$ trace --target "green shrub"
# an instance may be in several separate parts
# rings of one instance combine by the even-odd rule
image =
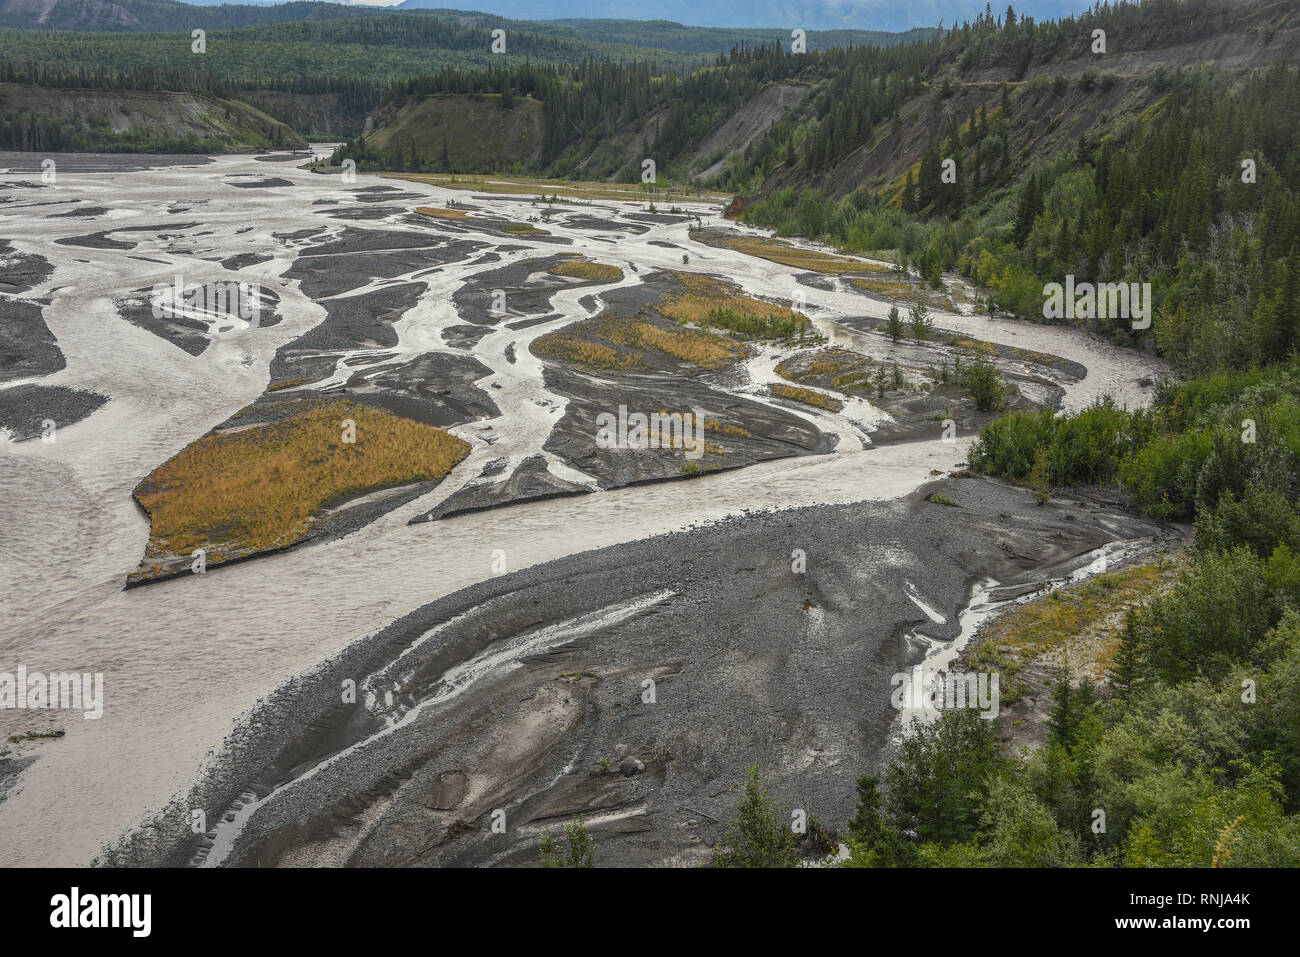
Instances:
[[[566,847],[561,849],[551,832],[544,833],[540,843],[543,868],[590,868],[594,866],[594,843],[586,827],[584,818],[579,815],[579,819],[565,826]]]
[[[1195,525],[1197,547],[1206,550],[1223,550],[1238,544],[1249,546],[1260,559],[1269,559],[1280,546],[1285,546],[1292,553],[1300,552],[1300,513],[1295,502],[1286,492],[1252,481],[1245,488],[1240,498],[1231,491],[1225,492],[1211,508],[1204,508],[1197,515]]]
[[[1018,412],[986,425],[973,444],[968,455],[968,463],[973,470],[987,474],[998,475],[1019,482],[1029,475],[1034,466],[1038,450],[1051,445],[1055,432],[1055,414],[1049,410],[1034,412]]]
[[[983,356],[978,356],[971,362],[965,365],[962,370],[962,381],[979,411],[991,411],[1001,404],[1006,391],[1000,374],[995,363]]]
[[[1167,435],[1139,449],[1119,466],[1121,479],[1139,505],[1152,514],[1164,518],[1186,518],[1192,515],[1195,507],[1197,479],[1212,450],[1212,437],[1203,431],[1192,431],[1177,435]]]
[[[1059,867],[1076,865],[1082,860],[1082,851],[1077,836],[1061,829],[1051,811],[1020,783],[1000,778],[993,784],[982,822],[983,829],[987,837],[982,857],[989,865],[997,867]]]
[[[759,767],[755,765],[747,769],[745,792],[727,829],[724,840],[714,852],[714,862],[717,867],[738,868],[782,868],[798,866],[799,860],[796,839],[782,810],[773,803],[760,780]]]

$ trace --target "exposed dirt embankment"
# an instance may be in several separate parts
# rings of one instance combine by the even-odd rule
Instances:
[[[761,89],[720,122],[687,154],[677,158],[693,178],[702,179],[719,174],[728,159],[740,155],[776,122],[802,102],[808,90],[807,85],[796,83],[771,83]],[[630,122],[625,123],[596,143],[573,148],[575,163],[569,174],[574,177],[600,179],[610,177],[621,180],[634,173],[639,174],[640,164],[649,154],[650,145],[658,140],[670,118],[670,109],[661,105]]]
[[[706,136],[698,146],[695,159],[691,164],[693,175],[699,178],[706,178],[720,173],[727,158],[741,154],[788,111],[802,101],[808,89],[805,85],[775,83],[766,86]]]
[[[1116,117],[1138,117],[1164,95],[1142,77],[1117,77],[1087,91],[1074,81],[1058,91],[1049,82],[1012,84],[1008,88],[1008,153],[1013,157],[1054,154],[1076,144],[1082,135],[1112,128]],[[914,168],[929,143],[939,141],[945,133],[948,115],[967,117],[982,107],[989,117],[1001,116],[1001,83],[970,83],[959,86],[947,97],[937,86],[924,95],[909,100],[900,110],[900,125],[884,130],[874,141],[850,154],[845,160],[819,178],[818,186],[836,198],[842,198],[860,187],[886,191],[900,189],[909,169]],[[777,189],[806,185],[807,174],[795,169],[781,169],[764,183],[761,196]],[[1075,72],[1081,74],[1086,65],[1109,72],[1115,64],[1103,57],[1096,62],[1082,65]],[[1052,73],[1065,73],[1066,64]]]
[[[65,125],[89,140],[83,147],[94,150],[108,150],[129,145],[136,150],[157,142],[176,150],[187,138],[211,147],[223,144],[226,151],[237,152],[275,147],[306,148],[306,141],[289,127],[248,104],[188,93],[63,89],[0,82],[0,112],[34,113],[46,124]]]

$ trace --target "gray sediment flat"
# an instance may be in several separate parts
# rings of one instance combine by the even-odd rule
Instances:
[[[29,383],[0,390],[0,429],[9,429],[16,441],[32,440],[43,436],[47,419],[55,424],[55,438],[57,442],[57,430],[76,423],[90,415],[107,401],[105,397],[89,391],[74,389],[62,386]]]
[[[290,381],[305,384],[328,376],[334,369],[341,354],[360,348],[385,349],[397,345],[398,337],[392,326],[416,303],[427,287],[422,283],[402,283],[349,297],[321,300],[327,314],[322,322],[297,339],[281,347],[272,360],[270,368],[271,386],[276,387]]]
[[[545,456],[533,455],[521,462],[509,478],[498,482],[481,482],[467,485],[450,496],[433,509],[412,519],[410,524],[450,518],[479,511],[527,502],[592,493],[592,488],[561,479],[550,472]]]
[[[239,188],[273,188],[294,187],[294,183],[279,177],[271,177],[267,178],[249,181],[243,181],[227,182],[227,185]]]
[[[590,215],[569,216],[564,221],[564,225],[571,228],[614,233],[630,233],[636,235],[640,235],[649,231],[649,227],[640,224],[625,221],[601,219]]]
[[[367,284],[376,279],[405,275],[421,268],[463,260],[484,246],[483,242],[468,240],[450,240],[424,233],[366,229],[348,226],[337,236],[304,248],[289,270],[284,273],[284,279],[300,279],[303,292],[315,300],[325,299]],[[293,238],[304,239],[308,237],[298,233]]]
[[[65,367],[65,359],[42,316],[42,305],[36,301],[15,299],[0,294],[0,383],[48,375]]]
[[[195,356],[201,355],[209,346],[213,337],[225,330],[219,319],[210,327],[208,323],[185,315],[172,315],[170,309],[156,310],[151,289],[138,289],[115,300],[118,313],[125,320],[147,330]],[[254,289],[259,298],[258,325],[268,327],[278,324],[282,319],[277,310],[280,298],[273,290],[257,285]],[[223,305],[235,304],[238,309],[237,288],[239,284],[233,280],[223,280],[218,283],[223,298],[229,292],[229,298]],[[231,325],[236,320],[242,325],[244,319],[233,315]],[[168,314],[155,315],[156,311]]]
[[[537,865],[539,837],[585,814],[600,865],[663,865],[706,862],[739,797],[746,766],[761,763],[775,799],[842,831],[853,811],[855,776],[879,771],[891,752],[898,713],[891,704],[893,677],[922,662],[932,641],[953,641],[975,582],[994,580],[1010,595],[1037,588],[1087,563],[1093,550],[1113,540],[1115,523],[1155,546],[1180,540],[1180,532],[1106,507],[1037,503],[1029,493],[983,479],[946,479],[901,500],[751,514],[700,528],[586,553],[486,581],[420,608],[277,691],[242,723],[197,786],[101,856],[101,864],[183,866],[216,852],[224,865],[331,864],[374,866]],[[238,808],[249,791],[262,799],[275,795],[241,816],[241,828],[190,834],[185,808]],[[343,703],[338,689],[345,680],[358,682],[358,704]],[[935,490],[961,504],[956,509],[924,501]],[[504,809],[506,833],[492,833],[492,814]],[[797,549],[807,556],[804,572],[791,566]],[[908,596],[915,593],[940,621]]]
[[[212,157],[199,154],[140,154],[118,153],[57,153],[57,169],[60,174],[72,172],[129,172],[178,166],[198,166],[213,163]],[[42,169],[41,162],[50,156],[44,153],[0,151],[0,168],[13,173],[40,173]]]
[[[560,290],[600,284],[594,281],[578,281],[549,274],[549,270],[562,263],[572,260],[573,256],[557,255],[520,261],[476,274],[460,286],[453,295],[453,302],[460,317],[468,323],[486,326],[495,326],[513,319],[551,313],[551,297]],[[505,293],[505,312],[493,312],[494,295],[498,289]]]

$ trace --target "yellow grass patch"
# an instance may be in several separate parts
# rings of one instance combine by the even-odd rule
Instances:
[[[959,337],[952,340],[952,345],[958,348],[980,353],[989,356],[996,356],[998,352],[995,346],[987,342]]]
[[[1059,366],[1063,363],[1069,361],[1063,358],[1063,357],[1015,347],[1011,347],[1013,354],[1017,357],[1027,362],[1055,366]]]
[[[598,263],[584,260],[571,260],[559,264],[548,270],[552,274],[564,277],[569,277],[602,282],[616,282],[624,279],[624,274],[621,268],[614,265]]]
[[[800,387],[782,384],[773,384],[769,386],[771,394],[784,398],[835,412],[841,411],[844,405],[841,401],[813,390]]]
[[[748,430],[741,426],[726,423],[722,423],[714,419],[705,419],[705,430],[716,432],[726,435],[730,435],[742,437],[750,437],[753,435]]]
[[[869,378],[868,370],[872,362],[871,358],[852,351],[836,347],[829,347],[818,351],[805,361],[800,357],[790,357],[777,364],[774,371],[782,377],[794,382],[806,382],[819,385],[825,384],[822,380],[829,380],[833,387],[842,391],[861,385]]]
[[[666,330],[647,322],[639,322],[635,324],[637,330],[636,344],[644,348],[652,348],[705,369],[720,369],[744,353],[744,347],[717,336],[692,330]]]
[[[275,383],[269,385],[267,391],[276,391],[293,388],[306,384],[308,380],[304,378],[298,378]]]
[[[305,401],[299,411],[282,420],[238,431],[203,436],[157,469],[135,490],[135,496],[151,517],[151,538],[145,556],[186,555],[196,548],[206,548],[208,565],[247,553],[288,546],[305,538],[321,508],[355,494],[441,478],[469,453],[469,444],[444,431],[373,408],[341,400]],[[355,443],[344,443],[345,419],[355,423]]]
[[[868,263],[817,251],[800,248],[774,239],[759,237],[738,237],[724,241],[723,245],[736,251],[798,269],[832,274],[851,273],[867,273],[888,271],[891,267],[882,264]]]
[[[807,327],[807,317],[789,307],[762,301],[744,294],[734,285],[711,277],[674,271],[673,276],[685,287],[682,292],[668,298],[656,307],[661,314],[674,321],[752,334],[756,331],[765,334],[784,325],[787,331]]]
[[[1165,561],[1102,574],[1073,587],[1057,590],[1044,597],[1018,607],[986,625],[970,660],[979,667],[1012,677],[1026,664],[1039,656],[1069,651],[1072,667],[1088,667],[1095,678],[1102,678],[1111,665],[1119,642],[1118,630],[1122,625],[1126,608],[1133,604],[1144,602],[1166,587],[1176,575],[1177,562]]]
[[[468,212],[464,210],[452,208],[420,207],[415,210],[417,213],[434,218],[450,220],[462,220],[468,218]]]
[[[502,231],[513,234],[532,235],[550,235],[547,231],[526,223],[504,222],[499,226]]]
[[[539,337],[531,346],[534,355],[603,370],[630,370],[648,368],[644,359],[633,353],[621,352],[607,345],[583,339],[565,329]]]
[[[879,279],[865,279],[859,278],[850,280],[852,285],[863,290],[886,298],[899,300],[913,296],[915,292],[915,288],[903,282]]]
[[[687,329],[667,330],[648,322],[605,315],[595,320],[549,333],[535,340],[531,349],[537,355],[583,365],[593,368],[620,371],[649,368],[644,353],[653,350],[707,369],[719,369],[747,353],[744,345],[710,333]]]
[[[640,183],[618,183],[575,181],[524,177],[472,176],[446,174],[384,173],[389,178],[434,184],[445,188],[490,194],[574,197],[651,202],[661,205],[675,203],[725,203],[731,200],[731,195],[691,189],[686,187],[650,186]]]

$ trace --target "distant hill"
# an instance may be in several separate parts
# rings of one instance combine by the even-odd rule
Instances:
[[[791,41],[791,30],[776,28],[691,26],[665,19],[647,20],[621,19],[563,19],[536,21],[505,20],[488,14],[438,10],[433,12],[438,16],[455,17],[461,22],[491,26],[515,24],[531,33],[566,37],[596,43],[644,47],[683,53],[715,54],[742,44],[752,45],[777,42],[787,46]],[[932,27],[920,27],[902,32],[856,29],[806,30],[807,49],[811,51],[867,44],[885,46],[930,38],[937,31]]]
[[[825,30],[905,31],[915,27],[949,26],[973,19],[985,10],[985,0],[909,0],[905,4],[892,0],[658,0],[647,12],[653,11],[654,19],[673,21],[690,26],[759,28]],[[618,19],[628,17],[629,6],[621,0],[491,0],[483,4],[492,13],[521,20]],[[1039,20],[1056,19],[1088,9],[1093,4],[1084,0],[1024,0],[1013,4],[1018,14]],[[421,9],[439,6],[438,0],[404,0],[398,9]],[[1006,8],[1006,2],[992,4],[994,14],[1000,15]]]
[[[0,0],[0,28],[33,29],[103,32],[148,32],[232,29],[299,22],[353,20],[364,17],[419,16],[449,21],[467,27],[511,27],[534,35],[557,36],[581,42],[642,47],[683,53],[714,54],[741,43],[789,42],[790,29],[754,28],[742,18],[722,27],[692,26],[666,19],[644,20],[626,18],[626,9],[609,8],[623,18],[534,20],[539,11],[537,5],[517,4],[528,15],[512,20],[497,12],[470,11],[445,8],[434,2],[400,4],[396,6],[353,6],[319,0],[295,0],[283,3],[184,3],[173,0]],[[812,26],[807,41],[811,50],[871,43],[885,45],[931,36],[933,23],[903,35],[880,30],[837,28],[822,31]],[[565,9],[577,9],[581,4],[560,4]]]
[[[134,74],[137,82],[154,83],[156,75],[199,75],[239,86],[302,90],[304,78],[386,84],[439,67],[482,68],[520,63],[575,64],[589,59],[654,60],[662,69],[689,69],[710,62],[724,47],[717,38],[703,45],[703,52],[684,52],[588,39],[571,30],[530,30],[522,23],[511,29],[505,57],[491,52],[491,29],[502,22],[475,15],[454,18],[427,12],[366,11],[354,16],[334,4],[297,3],[292,10],[309,13],[319,8],[339,15],[245,25],[228,29],[207,18],[209,10],[157,0],[123,0],[142,5],[136,12],[168,17],[184,12],[183,27],[86,31],[0,29],[0,61],[24,67],[33,63],[46,73],[90,75],[89,86],[103,86],[94,76]],[[214,8],[210,14],[234,22],[291,8],[230,7]],[[206,52],[200,57],[191,53],[189,31],[198,26],[208,30]],[[53,0],[59,5],[92,3],[100,0]],[[50,0],[0,0],[4,3],[36,3]],[[319,83],[307,87],[319,92]]]
[[[340,4],[302,0],[278,4],[223,4],[219,6],[195,5],[167,0],[0,0],[0,28],[93,31],[187,31],[198,28],[211,30],[310,20],[355,18],[383,12],[383,8],[345,6]]]
[[[660,71],[687,71],[713,63],[720,53],[742,45],[789,44],[789,34],[780,30],[691,27],[669,22],[607,21],[522,22],[482,13],[437,8],[401,11],[317,2],[199,6],[167,0],[0,0],[0,79],[67,88],[188,91],[246,100],[310,138],[353,137],[391,83],[442,68],[479,70],[520,64],[571,65],[594,59],[650,62]],[[929,38],[933,29],[900,34],[858,31],[809,32],[808,51],[867,44],[886,46]],[[189,32],[199,27],[208,31],[207,53],[196,57],[190,50]],[[491,31],[500,26],[508,30],[507,52],[504,57],[491,52]]]
[[[488,169],[537,162],[540,158],[545,135],[544,105],[537,100],[518,98],[510,109],[502,108],[500,95],[473,96],[425,96],[402,109],[380,108],[373,118],[378,130],[371,138],[373,147],[396,154],[436,158],[452,168]]]

